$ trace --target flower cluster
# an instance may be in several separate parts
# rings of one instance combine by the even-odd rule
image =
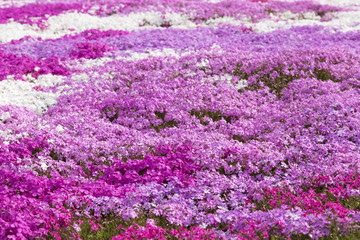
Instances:
[[[360,44],[359,4],[355,1],[335,1],[325,5],[318,1],[272,1],[268,0],[222,1],[139,0],[130,2],[118,0],[86,1],[39,1],[22,5],[16,1],[0,8],[0,31],[10,33],[0,37],[0,239],[228,239],[323,239],[344,236],[355,239],[360,238],[360,150]]]

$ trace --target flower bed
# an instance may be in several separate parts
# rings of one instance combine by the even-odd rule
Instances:
[[[7,0],[0,7],[0,239],[305,239],[360,238],[360,40],[360,5],[356,0],[298,1],[249,0],[245,1],[115,0],[83,1],[11,1]]]

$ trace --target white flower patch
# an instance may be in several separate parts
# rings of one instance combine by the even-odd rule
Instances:
[[[228,16],[211,19],[202,24],[198,25],[191,21],[189,15],[171,12],[164,13],[153,11],[131,13],[127,15],[113,15],[106,17],[100,17],[84,13],[72,12],[65,13],[55,16],[51,16],[47,21],[48,29],[42,30],[35,26],[13,22],[0,25],[0,31],[7,34],[0,34],[0,41],[4,43],[22,38],[26,36],[36,37],[40,37],[44,39],[52,39],[59,38],[67,34],[73,34],[92,29],[111,30],[121,30],[130,31],[142,28],[161,28],[164,24],[174,28],[189,29],[193,29],[199,26],[203,26],[223,24],[230,24],[238,26],[245,24],[247,27],[251,27],[257,32],[267,32],[279,29],[287,29],[296,26],[312,25],[316,24],[325,26],[338,28],[345,32],[359,29],[359,11],[360,3],[353,0],[317,0],[316,2],[335,6],[354,7],[355,11],[349,12],[332,13],[336,19],[329,22],[321,22],[319,16],[312,12],[299,14],[295,14],[288,11],[286,12],[270,15],[272,19],[265,19],[257,23],[251,23],[249,19],[243,19],[239,20]],[[209,1],[212,2],[221,2],[219,1]]]
[[[211,26],[221,24],[230,24],[234,26],[243,26],[244,24],[249,22],[249,20],[244,18],[240,20],[233,17],[227,16],[223,16],[225,17],[212,18],[208,20],[203,24],[204,26],[209,25]]]
[[[240,89],[244,88],[248,86],[248,81],[246,79],[242,79],[240,80],[236,83],[235,88],[239,90]]]
[[[13,80],[13,77],[9,76],[7,80],[0,81],[0,105],[11,105],[27,107],[40,114],[47,110],[51,106],[55,105],[57,102],[58,93],[45,92],[34,89],[34,87],[43,87],[52,86],[57,83],[63,81],[63,77],[59,76],[54,76],[49,74],[47,75],[41,76],[37,79],[32,78],[27,75],[28,81]]]
[[[292,221],[296,221],[300,219],[301,218],[300,214],[296,213],[288,212],[285,214],[285,217],[287,217]]]
[[[308,14],[303,14],[304,18],[302,19],[286,19],[282,18],[281,20],[270,19],[266,19],[254,24],[245,24],[251,27],[256,32],[269,32],[277,30],[281,30],[290,29],[291,27],[302,26],[313,26],[318,25],[323,26],[328,28],[330,32],[343,31],[341,32],[356,31],[360,29],[360,11],[349,11],[351,12],[346,12],[332,13],[334,16],[332,20],[327,22],[321,22],[319,18],[313,14],[307,13]],[[304,17],[311,17],[312,15],[313,19],[307,19]]]
[[[319,25],[330,28],[328,29],[333,32],[338,31],[346,32],[351,31],[355,31],[360,30],[360,1],[359,4],[353,4],[352,11],[347,11],[328,13],[327,16],[333,20],[322,22],[321,17],[314,13],[316,12],[294,13],[290,11],[286,11],[281,13],[270,14],[270,19],[264,19],[256,23],[252,23],[250,19],[242,18],[244,19],[237,19],[233,17],[226,16],[207,20],[206,22],[200,25],[204,27],[209,26],[215,26],[221,24],[230,24],[234,26],[244,26],[250,28],[255,32],[262,33],[269,32],[282,29],[283,30],[289,29],[296,26],[310,26]]]
[[[85,73],[81,73],[79,74],[73,74],[71,77],[72,80],[79,82],[88,82],[90,79],[89,75]]]
[[[47,74],[43,74],[45,75],[40,75],[35,79],[36,78],[32,78],[35,85],[36,84],[37,86],[46,87],[50,87],[54,86],[59,83],[61,83],[64,81],[65,77],[57,75]],[[29,77],[31,77],[30,75]]]
[[[86,69],[94,67],[104,66],[105,64],[114,60],[113,58],[107,57],[102,57],[100,58],[92,59],[88,59],[82,58],[84,59],[79,59],[69,60],[67,66],[68,64],[71,68],[72,67],[79,69]]]
[[[288,21],[302,21],[308,19],[315,20],[320,22],[321,17],[317,15],[313,12],[298,13],[294,13],[290,11],[287,11],[279,13],[273,14],[275,13],[270,13],[270,19],[264,19],[256,23],[251,23],[251,18],[244,17],[240,19],[236,19],[235,17],[226,16],[217,18],[213,18],[206,21],[203,25],[205,26],[207,25],[212,26],[222,24],[229,24],[235,26],[243,26],[251,28],[257,32],[267,32],[277,30],[278,25],[285,24],[282,21],[286,23]]]
[[[322,23],[321,25],[326,26],[324,27],[332,28],[335,30],[345,32],[352,31],[356,31],[360,30],[360,9],[359,7],[357,11],[340,12],[338,13],[333,13],[336,18],[331,21]]]
[[[146,59],[150,57],[168,57],[170,56],[179,58],[178,57],[193,53],[192,51],[186,52],[179,54],[174,49],[168,48],[164,48],[162,49],[148,50],[144,52],[124,51],[125,54],[129,54],[130,55],[125,57],[123,56],[118,56],[115,58],[105,57],[94,59],[83,59],[79,60],[79,59],[72,60],[67,64],[77,69],[82,69],[82,70],[103,66],[107,63],[116,60],[134,61]],[[71,79],[79,79],[76,81],[84,81],[83,77],[87,78],[87,74],[74,74]]]
[[[181,54],[177,53],[174,49],[170,48],[165,48],[161,49],[156,49],[152,50],[150,49],[145,52],[138,52],[128,51],[124,51],[125,54],[129,54],[130,56],[125,57],[121,56],[116,57],[115,59],[118,60],[123,60],[134,61],[146,59],[150,57],[166,57],[170,56],[175,57],[179,57],[185,55],[187,52]]]
[[[206,81],[210,81],[211,83],[220,82],[227,83],[230,87],[234,87],[238,90],[244,88],[248,86],[248,83],[246,79],[241,79],[237,81],[234,79],[232,75],[228,74],[223,74],[225,75],[219,76],[218,75],[208,78],[202,80],[203,85]]]
[[[21,1],[17,0],[18,1],[10,0],[2,0],[0,3],[0,8],[5,8],[10,7],[16,5],[18,7],[29,4],[35,3],[38,1],[36,0],[19,0]]]
[[[17,40],[22,38],[26,36],[37,36],[36,29],[36,28],[32,26],[27,24],[23,24],[16,22],[11,22],[4,24],[0,24],[0,42],[5,42],[3,43],[9,42],[13,40]]]
[[[357,0],[314,0],[315,3],[324,4],[326,4],[332,6],[344,7],[355,6],[359,6],[360,4],[360,2]],[[296,2],[300,0],[278,0],[276,1],[289,2]]]
[[[271,18],[271,19],[278,20],[276,19],[281,20],[296,19],[300,16],[299,15],[298,13],[294,13],[290,11],[284,11],[286,12],[276,13],[278,14],[271,13],[269,14]],[[307,11],[306,14],[308,13]]]
[[[9,112],[6,112],[1,115],[0,116],[0,121],[5,121],[10,118],[11,118],[11,116]]]
[[[176,13],[167,13],[165,14],[165,18],[164,20],[169,22],[171,27],[175,28],[184,29],[192,29],[196,28],[197,25],[193,22],[189,20],[189,16],[187,15]]]
[[[201,59],[201,62],[200,60],[197,64],[196,62],[196,67],[203,68],[208,67],[209,61],[208,59]]]
[[[149,50],[145,53],[131,53],[131,56],[126,58],[128,60],[138,60],[145,59],[151,57],[168,57],[166,56],[180,57],[180,55],[173,49],[169,48],[166,48],[162,49]]]
[[[74,223],[73,226],[74,230],[78,232],[82,231],[81,230],[80,226],[76,223]]]
[[[315,0],[320,4],[325,4],[333,6],[345,7],[354,6],[360,6],[360,2],[356,0]]]
[[[65,129],[64,128],[62,125],[57,125],[56,130],[58,133],[63,133]]]
[[[47,170],[49,166],[48,165],[46,158],[42,157],[43,156],[38,156],[40,167],[45,171]]]
[[[182,15],[178,13],[168,13],[164,14],[160,12],[150,11],[152,12],[141,12],[131,13],[127,15],[114,15],[107,17],[103,17],[95,16],[83,13],[73,12],[69,12],[55,16],[51,16],[47,21],[48,28],[42,30],[35,26],[13,22],[0,25],[0,32],[5,32],[8,34],[0,34],[0,41],[5,43],[22,38],[26,36],[30,36],[35,38],[40,37],[43,39],[54,39],[59,38],[68,34],[80,33],[86,30],[94,29],[107,30],[121,30],[130,31],[145,28],[151,29],[160,28],[164,24],[169,24],[169,26],[178,28],[191,29],[196,27],[196,24],[190,21],[188,16]]]
[[[108,17],[102,17],[76,12],[69,12],[55,16],[50,17],[47,21],[48,28],[42,30],[35,26],[13,22],[0,25],[0,31],[8,34],[0,34],[0,41],[4,43],[22,38],[26,36],[36,37],[40,37],[44,39],[54,39],[59,38],[67,34],[73,34],[92,29],[109,30],[120,30],[131,31],[143,28],[151,29],[160,28],[164,25],[175,28],[186,29],[193,29],[199,26],[210,26],[222,24],[231,24],[237,26],[245,25],[246,27],[250,27],[257,32],[268,32],[280,29],[288,29],[294,26],[315,25],[315,24],[333,28],[340,29],[345,32],[359,29],[359,11],[355,7],[355,11],[330,13],[333,15],[333,20],[326,22],[321,22],[319,16],[312,12],[295,14],[288,11],[286,12],[270,15],[271,19],[265,19],[257,23],[251,23],[249,19],[236,19],[228,16],[211,19],[198,25],[189,20],[190,16],[182,14],[168,12],[164,14],[155,11],[131,13],[127,15],[112,15]]]

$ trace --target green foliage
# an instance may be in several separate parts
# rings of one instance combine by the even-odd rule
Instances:
[[[135,223],[141,226],[145,226],[148,219],[153,219],[157,225],[165,229],[179,229],[179,226],[171,224],[165,217],[152,215],[154,214],[141,215],[137,218],[130,219],[128,222],[113,213],[105,215],[102,215],[101,220],[98,222],[100,226],[98,230],[93,230],[90,223],[90,219],[84,216],[75,218],[75,221],[82,221],[82,224],[80,225],[81,231],[77,233],[81,239],[86,240],[109,240],[113,237],[120,234],[122,230],[129,227]],[[62,239],[74,239],[73,234],[76,233],[75,229],[71,226],[68,228],[62,230],[59,234]],[[46,238],[46,240],[51,240],[56,239],[49,234]],[[169,235],[168,239],[176,239]]]
[[[119,234],[120,234],[120,229],[118,229],[119,225],[123,223],[123,221],[115,216],[116,215],[108,215],[105,219],[100,221],[101,228],[100,229],[96,231],[92,230],[92,228],[88,220],[86,219],[82,220],[84,221],[82,225],[81,226],[81,230],[79,234],[79,235],[81,239],[94,240],[109,240],[113,237]]]
[[[206,109],[202,109],[199,111],[195,111],[197,110],[193,109],[190,111],[190,115],[193,116],[197,117],[200,121],[201,124],[206,126],[207,124],[208,126],[208,122],[203,119],[204,117],[208,117],[212,119],[212,121],[219,121],[222,119],[224,119],[227,123],[231,123],[232,116],[226,116],[224,115],[218,110],[214,112]]]
[[[245,68],[242,63],[238,63],[237,67],[233,70],[233,75],[241,78],[242,79],[247,79],[251,76],[255,76],[258,80],[256,83],[248,86],[243,89],[237,90],[241,93],[245,90],[255,91],[262,88],[262,84],[265,86],[269,87],[270,91],[271,92],[276,95],[278,99],[282,96],[281,91],[286,88],[288,84],[297,79],[304,77],[313,77],[321,81],[326,81],[330,80],[335,82],[339,82],[342,80],[336,78],[330,70],[316,66],[311,70],[310,68],[304,67],[302,69],[298,69],[297,73],[291,74],[290,72],[294,70],[292,66],[286,66],[278,60],[277,65],[271,66],[267,63],[265,63],[254,70],[250,73],[246,73],[244,70]],[[319,56],[315,60],[316,64],[327,61],[324,58]],[[332,59],[329,61],[333,61],[336,65],[336,60]],[[275,73],[277,77],[271,77]],[[309,62],[304,65],[309,66]],[[299,63],[299,65],[303,65],[304,63]],[[302,70],[303,74],[299,74]]]
[[[169,128],[174,127],[176,127],[179,123],[176,121],[175,120],[165,121],[166,111],[162,112],[156,111],[153,113],[155,114],[157,118],[161,119],[164,122],[158,125],[155,125],[151,124],[150,128],[154,129],[156,132],[160,132],[161,129]]]

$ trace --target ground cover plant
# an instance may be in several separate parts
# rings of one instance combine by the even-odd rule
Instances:
[[[360,239],[360,3],[355,0],[274,1],[270,0],[213,1],[155,0],[44,1],[40,0],[16,1],[4,0],[0,6],[0,239],[221,239]]]

